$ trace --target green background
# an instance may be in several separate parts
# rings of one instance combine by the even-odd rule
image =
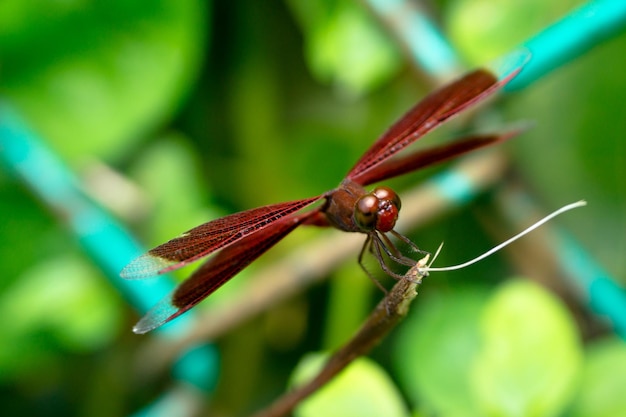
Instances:
[[[433,86],[409,65],[400,48],[361,3],[344,0],[264,2],[250,0],[208,3],[200,0],[114,1],[78,1],[6,0],[0,3],[0,97],[15,107],[79,177],[86,191],[135,231],[146,246],[154,246],[195,225],[224,214],[271,203],[316,195],[333,187],[374,139]],[[623,396],[613,394],[625,383],[626,347],[586,313],[524,280],[509,280],[522,274],[509,255],[498,255],[466,271],[433,275],[421,289],[414,313],[372,356],[378,365],[366,362],[320,406],[343,411],[371,388],[347,392],[359,383],[381,384],[367,397],[397,410],[397,415],[574,416],[618,416],[626,412]],[[0,170],[0,316],[0,404],[5,415],[121,416],[130,414],[159,395],[169,377],[164,374],[146,381],[136,369],[151,366],[141,347],[147,340],[129,332],[137,315],[112,288],[57,219],[15,179]],[[626,280],[626,153],[625,149],[626,37],[622,34],[508,98],[502,108],[502,121],[533,120],[534,128],[505,146],[521,186],[548,210],[584,197],[589,207],[556,220],[617,280]],[[284,391],[290,374],[305,353],[329,349],[346,340],[380,295],[353,260],[334,274],[329,281],[266,312],[216,341],[222,354],[222,374],[216,394],[207,403],[228,415],[257,409]],[[579,4],[575,1],[445,0],[433,2],[430,9],[462,58],[472,67],[505,53]],[[446,241],[440,265],[463,262],[495,244],[488,231],[493,201],[487,196],[410,234],[427,251]],[[301,230],[257,262],[266,265],[305,242],[317,231]],[[430,169],[389,182],[400,191],[414,186],[437,170]],[[330,415],[313,404],[298,411],[302,415]],[[541,260],[524,259],[541,272]],[[237,287],[224,291],[231,298]]]

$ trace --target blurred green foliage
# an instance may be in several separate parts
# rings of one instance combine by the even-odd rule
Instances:
[[[85,181],[87,190],[133,227],[147,245],[158,244],[184,230],[219,215],[273,202],[311,196],[335,186],[365,148],[393,121],[431,88],[410,71],[394,42],[360,4],[346,0],[260,2],[252,0],[208,3],[200,0],[68,1],[6,0],[0,3],[0,97],[16,106],[32,125]],[[372,355],[385,370],[367,360],[356,365],[356,382],[337,383],[319,407],[341,409],[347,400],[361,402],[357,383],[373,387],[380,403],[394,403],[402,416],[409,407],[416,415],[555,416],[626,416],[622,389],[626,356],[624,342],[609,338],[600,342],[584,339],[569,310],[545,291],[526,283],[497,284],[514,274],[503,257],[495,257],[466,271],[427,278],[410,319]],[[54,217],[12,178],[0,171],[0,258],[4,271],[0,286],[0,312],[8,323],[0,331],[0,400],[8,415],[126,415],[159,394],[158,384],[139,384],[133,372],[139,342],[146,340],[129,334],[134,317]],[[549,208],[584,197],[591,202],[584,216],[558,219],[618,280],[626,276],[625,148],[626,110],[622,103],[626,88],[625,36],[620,36],[511,98],[503,108],[506,120],[534,120],[537,127],[509,145],[517,171]],[[366,308],[381,294],[344,285],[324,285],[281,305],[221,339],[224,372],[213,403],[232,414],[258,407],[283,391],[289,374],[304,354],[334,346],[350,336]],[[432,8],[462,56],[479,63],[509,49],[563,14],[578,2],[448,0],[434,3]],[[439,262],[449,264],[468,259],[494,243],[478,224],[483,200],[474,209],[454,214],[417,232],[411,237],[428,251],[444,239],[448,247]],[[258,261],[267,263],[316,232],[303,229]],[[432,169],[391,182],[402,189],[433,173]],[[336,275],[367,280],[353,261]],[[123,194],[110,173],[119,172],[135,192]],[[92,169],[106,163],[110,172]],[[404,406],[398,392],[410,400]]]
[[[362,94],[372,90],[398,71],[401,65],[400,55],[395,44],[361,4],[350,0],[336,0],[313,2],[290,0],[288,2],[304,33],[304,50],[308,65],[313,74],[323,83],[336,86],[340,92],[348,94]]]
[[[482,346],[473,364],[470,376],[474,393],[479,400],[482,415],[525,415],[548,416],[560,414],[572,397],[582,355],[582,351],[574,321],[563,306],[536,284],[526,281],[516,282],[512,281],[496,292],[485,306],[481,323]]]
[[[378,364],[367,358],[359,358],[344,371],[318,391],[297,408],[295,414],[299,417],[310,417],[323,415],[330,417],[374,417],[384,415],[390,417],[405,417],[409,415],[408,410],[402,399],[400,393],[389,376]],[[311,353],[303,357],[302,361],[294,371],[292,385],[296,387],[302,385],[315,376],[327,358],[327,355]]]
[[[582,2],[575,0],[556,0],[547,2],[540,0],[456,0],[450,2],[448,12],[444,17],[448,35],[462,53],[472,61],[480,63],[487,59],[507,53],[513,45],[521,44],[528,38],[560,18]]]
[[[0,13],[4,24],[0,24],[0,49],[2,53],[2,95],[26,113],[39,132],[49,139],[60,153],[70,159],[90,154],[101,156],[120,156],[160,121],[167,120],[177,106],[177,98],[189,88],[190,81],[197,73],[199,60],[203,51],[206,13],[202,1],[173,1],[169,0],[129,2],[123,1],[60,2],[9,0],[0,4]]]

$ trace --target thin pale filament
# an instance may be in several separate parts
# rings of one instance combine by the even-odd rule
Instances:
[[[433,268],[429,266],[425,267],[421,272],[439,272],[456,270],[464,268],[480,261],[527,234],[559,215],[567,211],[587,205],[586,201],[582,200],[577,202],[569,204],[557,210],[540,220],[521,232],[479,256],[471,260],[461,264],[447,267]]]

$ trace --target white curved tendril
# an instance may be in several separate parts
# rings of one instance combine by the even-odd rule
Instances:
[[[430,272],[439,272],[456,270],[464,268],[480,261],[489,256],[513,242],[541,226],[555,217],[567,211],[587,205],[586,201],[582,200],[577,202],[566,205],[557,210],[540,220],[521,232],[479,256],[471,260],[461,264],[447,267],[431,268],[432,263],[439,253],[443,245],[442,242],[429,265],[423,268],[420,268],[420,273],[427,275]]]

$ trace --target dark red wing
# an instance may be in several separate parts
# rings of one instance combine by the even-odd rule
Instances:
[[[238,244],[229,246],[223,249],[201,266],[170,295],[163,299],[148,312],[136,325],[133,330],[136,333],[145,333],[175,318],[190,309],[215,291],[235,275],[269,249],[295,228],[317,213],[317,209],[303,214],[288,216],[273,223],[272,227],[260,229],[238,240]]]
[[[225,248],[241,240],[254,233],[274,225],[277,221],[310,205],[323,197],[317,197],[265,206],[237,213],[200,225],[165,243],[152,249],[145,254],[137,258],[127,265],[120,273],[122,277],[131,279],[147,277],[167,272],[176,269],[207,255],[219,249]]]
[[[471,105],[485,99],[511,79],[520,71],[523,64],[517,63],[516,66],[510,66],[497,75],[486,69],[478,69],[432,93],[410,110],[381,137],[374,144],[361,158],[349,172],[346,177],[359,183],[358,178],[373,178],[377,175],[367,172],[375,169],[382,163],[453,116],[460,113]]]
[[[464,138],[457,141],[442,145],[437,147],[421,150],[407,156],[399,158],[389,159],[379,164],[375,170],[367,170],[353,177],[354,181],[365,186],[366,185],[381,181],[453,158],[468,152],[500,142],[504,141],[519,134],[523,130],[519,129],[499,134],[494,134],[478,135]]]

